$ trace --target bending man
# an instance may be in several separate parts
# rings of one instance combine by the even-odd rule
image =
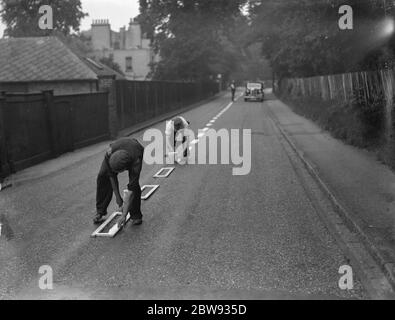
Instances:
[[[165,130],[166,138],[166,142],[167,156],[169,156],[169,153],[176,151],[177,135],[182,134],[182,143],[185,149],[183,154],[184,158],[188,158],[188,139],[185,133],[185,129],[189,128],[190,122],[183,117],[179,116],[167,122],[166,131]]]
[[[99,173],[97,179],[96,205],[97,213],[94,219],[94,224],[99,224],[103,222],[104,218],[107,214],[107,209],[112,200],[113,192],[115,195],[117,204],[122,211],[122,216],[119,222],[119,228],[123,227],[126,221],[127,214],[130,213],[133,225],[142,225],[141,200],[141,188],[139,182],[140,175],[142,168],[144,148],[136,139],[123,138],[111,144],[105,156]],[[122,199],[119,190],[118,174],[127,170],[129,174],[129,183],[127,187],[128,191],[125,195],[125,199]]]

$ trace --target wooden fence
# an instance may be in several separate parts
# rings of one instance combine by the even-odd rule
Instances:
[[[134,81],[120,80],[108,86],[108,92],[56,96],[50,91],[33,94],[9,94],[5,93],[0,95],[0,179],[14,172],[39,163],[67,152],[117,136],[118,131],[135,125],[189,105],[214,95],[220,90],[217,82],[192,83],[178,82]]]
[[[207,98],[216,94],[219,90],[219,85],[215,82],[191,83],[181,82],[147,81],[134,81],[120,80],[116,82],[116,96],[117,114],[119,121],[120,128],[124,129],[150,119],[184,107]]]
[[[4,94],[0,99],[0,175],[3,176],[49,159],[81,147],[109,138],[108,121],[108,93],[94,93],[73,95],[53,96],[51,90],[36,94]]]
[[[371,95],[377,92],[382,92],[386,98],[388,103],[392,103],[395,83],[395,76],[393,70],[377,70],[379,71],[361,72],[319,76],[308,78],[283,79],[279,84],[279,92],[286,93],[296,96],[319,96],[324,100],[328,100],[341,99],[347,101],[353,98],[355,89],[361,90],[366,98],[370,98]]]

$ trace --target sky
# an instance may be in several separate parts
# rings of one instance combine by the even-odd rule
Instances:
[[[90,15],[84,19],[81,24],[81,30],[86,30],[90,29],[90,26],[93,19],[109,19],[113,30],[118,31],[120,27],[125,25],[127,26],[131,18],[137,16],[139,13],[139,0],[81,0],[84,12],[86,12]],[[0,37],[2,36],[4,29],[4,25],[0,22]]]

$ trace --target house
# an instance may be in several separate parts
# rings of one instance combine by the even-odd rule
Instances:
[[[93,20],[91,30],[84,32],[85,35],[91,39],[91,43],[94,50],[94,57],[99,60],[104,57],[112,57],[114,61],[120,66],[127,79],[132,80],[148,80],[151,69],[150,64],[158,58],[151,47],[151,41],[145,38],[142,32],[140,24],[135,20],[131,19],[128,29],[122,27],[119,32],[112,31],[109,20]]]
[[[74,52],[56,37],[36,37],[34,38],[16,38],[0,39],[0,91],[29,93],[47,90],[54,90],[54,95],[84,93],[90,93],[107,89],[113,80],[125,79],[124,75],[99,62]]]
[[[0,39],[0,91],[29,93],[47,90],[54,90],[55,95],[62,94],[68,94],[94,92],[98,91],[98,75],[84,62],[61,41],[55,37],[33,37],[29,38],[14,38]]]

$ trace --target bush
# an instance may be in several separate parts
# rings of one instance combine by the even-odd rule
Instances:
[[[297,113],[316,122],[322,128],[330,132],[334,137],[356,146],[364,148],[376,148],[380,146],[383,140],[385,125],[385,98],[383,92],[377,92],[373,94],[369,98],[365,97],[362,90],[358,89],[354,93],[354,97],[351,101],[337,100],[324,100],[320,97],[314,96],[310,97],[296,96],[292,96],[289,94],[280,95],[280,98],[290,105],[291,108]]]

